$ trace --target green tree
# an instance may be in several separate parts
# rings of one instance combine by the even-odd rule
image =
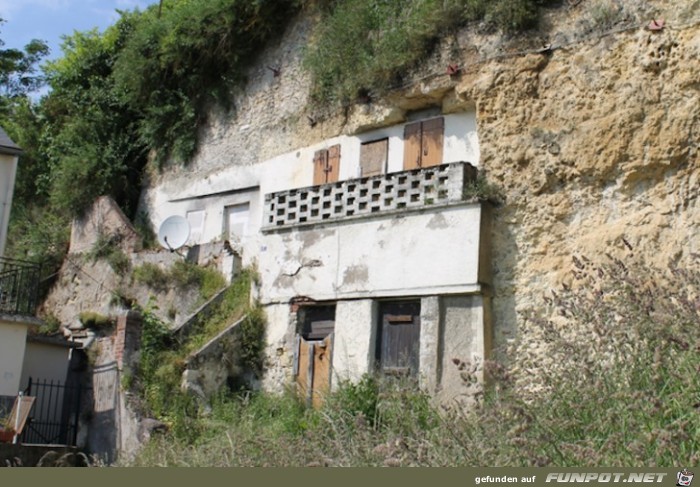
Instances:
[[[4,50],[5,42],[0,39],[0,97],[4,100],[23,96],[40,88],[44,81],[42,76],[38,69],[39,62],[49,54],[49,47],[44,41],[33,39],[22,50],[12,48]],[[6,21],[0,18],[0,25]]]

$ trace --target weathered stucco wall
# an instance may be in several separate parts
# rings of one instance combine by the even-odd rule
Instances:
[[[308,296],[318,300],[326,300],[374,296],[379,297],[436,294],[443,292],[475,292],[480,289],[478,275],[481,209],[481,204],[469,204],[404,215],[383,216],[326,225],[321,227],[280,233],[268,233],[263,239],[264,250],[258,258],[262,285],[260,296],[263,303],[287,301],[296,296]]]
[[[337,386],[340,382],[348,380],[353,381],[357,380],[370,369],[374,354],[374,331],[377,319],[377,306],[376,301],[365,299],[360,300],[342,301],[337,304],[336,311],[336,321],[333,356],[333,378],[332,386]]]

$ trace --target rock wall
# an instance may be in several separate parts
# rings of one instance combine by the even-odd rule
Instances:
[[[59,320],[65,330],[83,331],[84,327],[79,320],[80,312],[91,311],[114,317],[136,303],[143,307],[153,304],[155,314],[171,327],[176,328],[186,320],[198,303],[199,290],[191,288],[183,290],[169,284],[163,289],[155,289],[134,279],[132,270],[146,263],[156,265],[166,271],[177,262],[184,260],[186,256],[162,249],[152,250],[141,250],[141,239],[134,228],[111,198],[102,197],[97,200],[83,218],[75,220],[72,225],[70,249],[51,289],[39,310],[39,316],[52,315]],[[120,272],[113,267],[108,256],[98,257],[94,255],[98,250],[104,252],[110,248],[122,253],[128,261],[127,268]],[[204,265],[215,262],[219,257],[214,250],[213,245],[207,254],[196,259]]]
[[[249,74],[249,85],[237,100],[235,114],[217,113],[211,125],[203,131],[201,149],[186,169],[173,167],[152,180],[142,197],[146,208],[153,189],[163,182],[180,182],[185,189],[194,173],[205,179],[227,165],[247,165],[341,134],[349,134],[404,121],[409,110],[439,106],[445,114],[476,106],[481,159],[479,165],[491,182],[500,188],[502,202],[492,213],[493,319],[495,346],[506,344],[517,335],[524,311],[542,306],[542,295],[568,279],[573,254],[594,258],[622,247],[624,237],[638,257],[662,266],[670,260],[681,262],[698,249],[699,218],[697,157],[700,138],[700,84],[697,77],[697,60],[700,56],[700,3],[690,0],[677,2],[617,0],[566,2],[560,7],[546,11],[541,30],[511,39],[474,24],[446,40],[433,57],[417,70],[404,86],[384,99],[331,112],[308,105],[309,79],[300,66],[302,48],[311,36],[313,18],[296,21],[277,46],[270,47]],[[460,75],[450,76],[444,72],[448,60],[461,66]],[[664,18],[663,30],[647,29],[651,20]],[[282,73],[277,78],[266,66],[278,65]]]
[[[640,258],[657,265],[681,261],[698,250],[699,219],[697,154],[700,137],[700,86],[697,82],[696,58],[700,53],[700,28],[696,25],[656,32],[636,28],[610,36],[584,41],[570,48],[494,61],[463,77],[456,89],[458,96],[476,100],[483,166],[490,180],[502,188],[505,203],[493,213],[494,313],[497,342],[515,333],[521,311],[541,305],[542,293],[568,279],[573,255],[583,255],[593,259],[622,246],[624,237]]]

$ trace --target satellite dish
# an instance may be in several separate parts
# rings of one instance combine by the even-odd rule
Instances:
[[[158,234],[158,240],[161,246],[171,251],[173,251],[183,246],[189,238],[190,234],[190,226],[186,218],[179,216],[170,216],[161,225]]]

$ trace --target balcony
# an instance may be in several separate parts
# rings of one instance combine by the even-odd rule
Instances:
[[[445,206],[464,202],[464,188],[476,178],[476,168],[469,163],[458,162],[420,169],[391,173],[272,193],[265,196],[263,232],[299,226],[360,218],[374,215],[417,210],[432,206]]]
[[[30,262],[10,259],[0,258],[0,315],[34,316],[38,302],[41,268],[39,264]]]

